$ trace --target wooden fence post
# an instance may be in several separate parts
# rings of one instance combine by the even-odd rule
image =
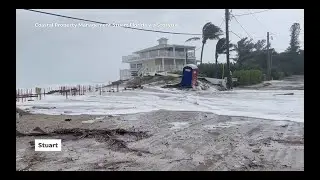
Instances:
[[[39,91],[36,86],[35,91],[36,99],[39,100],[39,96],[38,91]]]
[[[42,99],[42,95],[41,90],[40,88],[40,94],[39,92],[40,97],[40,101]],[[45,98],[45,94],[46,92],[44,87],[44,94],[43,92],[44,96]]]
[[[19,99],[20,95],[20,90],[18,88],[18,103],[19,101],[20,97]]]
[[[68,95],[67,86],[64,90],[66,97],[66,99],[68,99]]]
[[[24,103],[26,100],[27,89],[24,89]]]

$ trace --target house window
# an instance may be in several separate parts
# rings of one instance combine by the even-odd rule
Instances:
[[[136,64],[130,64],[130,68],[136,68]]]

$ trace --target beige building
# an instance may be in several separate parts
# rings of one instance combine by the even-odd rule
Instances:
[[[168,39],[164,38],[158,39],[158,45],[148,48],[134,52],[132,55],[124,56],[122,58],[122,63],[129,63],[130,67],[129,69],[131,76],[138,76],[153,75],[158,72],[170,72],[180,70],[187,64],[196,64],[195,50],[195,46],[178,45],[172,44],[168,44]]]

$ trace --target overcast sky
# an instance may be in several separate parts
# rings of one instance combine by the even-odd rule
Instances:
[[[157,45],[157,39],[163,37],[168,38],[168,44],[185,44],[185,40],[194,36],[182,35],[174,35],[139,31],[115,27],[56,27],[54,23],[68,25],[81,23],[90,24],[86,22],[58,17],[22,10],[16,10],[16,83],[17,87],[33,87],[39,85],[74,83],[93,82],[91,83],[119,80],[119,69],[129,67],[122,63],[122,56],[129,55],[135,51]],[[172,24],[165,27],[139,27],[148,29],[201,34],[202,27],[206,22],[211,22],[225,30],[225,23],[222,23],[224,16],[224,9],[178,10],[168,9],[136,10],[132,9],[126,10],[115,9],[111,10],[73,10],[46,9],[41,11],[49,12],[97,21],[122,24],[123,23],[143,23],[147,25],[160,24]],[[264,12],[248,15],[238,16],[237,19],[245,30],[242,29],[235,19],[231,19],[230,30],[242,37],[250,36],[256,41],[260,39],[266,39],[267,31],[272,33],[271,46],[279,52],[285,50],[288,46],[290,38],[290,26],[295,22],[300,23],[301,29],[300,40],[303,48],[304,36],[304,9],[273,9]],[[214,62],[214,54],[216,41],[210,39],[205,46],[203,62]],[[232,9],[232,14],[236,15],[261,11],[261,9]],[[201,41],[186,43],[197,47],[196,56],[200,60]],[[230,32],[230,39],[234,44],[240,39]],[[38,26],[53,23],[55,27],[36,27]],[[225,61],[225,57],[220,57],[219,62]]]

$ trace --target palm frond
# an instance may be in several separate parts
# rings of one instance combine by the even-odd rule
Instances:
[[[200,38],[198,37],[193,37],[188,39],[184,42],[195,41],[200,40]]]
[[[224,34],[223,33],[220,27],[216,26],[210,22],[205,24],[202,30],[202,36],[204,40],[210,39],[211,40],[215,39],[219,39],[220,36]]]
[[[226,43],[226,39],[224,38],[220,38],[222,39],[219,39],[216,45],[216,52],[219,54],[226,54],[227,50]],[[229,41],[229,51],[235,51],[236,46]],[[232,48],[234,49],[231,49]]]

